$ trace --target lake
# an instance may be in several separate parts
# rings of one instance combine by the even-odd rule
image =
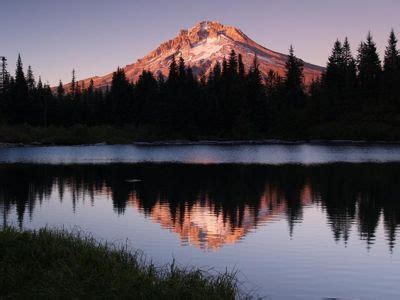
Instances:
[[[148,259],[161,266],[176,260],[179,266],[195,266],[211,272],[237,271],[244,290],[269,299],[314,299],[333,298],[356,299],[400,299],[400,248],[398,242],[400,231],[400,146],[353,144],[343,145],[274,144],[270,145],[179,145],[40,147],[0,148],[0,223],[29,229],[47,226],[89,232],[98,239],[142,250]]]

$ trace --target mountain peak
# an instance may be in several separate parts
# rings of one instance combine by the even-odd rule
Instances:
[[[235,50],[236,54],[241,54],[246,68],[249,69],[253,62],[255,54],[258,57],[260,72],[265,75],[272,70],[283,76],[285,71],[285,64],[287,59],[287,55],[270,50],[260,45],[251,39],[239,29],[233,26],[224,25],[219,22],[206,20],[200,22],[188,29],[181,29],[178,35],[174,38],[163,43],[156,49],[134,63],[126,66],[124,70],[128,79],[134,82],[138,79],[143,70],[147,70],[157,74],[167,75],[169,66],[174,56],[179,56],[183,58],[187,64],[191,66],[195,75],[203,74],[207,75],[217,62],[221,63],[224,58],[228,57],[231,50]],[[321,75],[323,68],[305,62],[304,71],[306,85]],[[96,88],[103,88],[110,85],[112,77],[112,73],[101,77],[96,77],[92,78]],[[89,84],[90,78],[82,81]]]
[[[189,33],[196,32],[204,32],[215,31],[220,30],[225,27],[224,25],[216,21],[210,21],[207,20],[199,22],[197,24],[189,29],[188,28]]]
[[[189,37],[189,39],[196,41],[205,39],[210,38],[214,38],[223,35],[234,40],[243,41],[249,38],[245,35],[242,31],[237,28],[233,26],[226,26],[219,22],[215,21],[201,21],[194,26],[187,30],[181,30],[181,34],[183,34]]]

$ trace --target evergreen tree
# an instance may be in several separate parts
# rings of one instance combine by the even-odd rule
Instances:
[[[240,124],[241,120],[240,115],[243,107],[243,103],[245,95],[244,86],[244,82],[239,80],[238,71],[238,59],[234,50],[232,49],[229,56],[228,61],[224,60],[223,59],[221,84],[220,88],[221,92],[218,97],[218,110],[217,114],[219,123],[217,126],[222,135],[239,134],[237,124]]]
[[[27,77],[27,84],[29,91],[33,91],[35,88],[35,81],[32,69],[30,65],[28,66]]]
[[[41,124],[47,127],[49,124],[48,119],[49,121],[49,108],[51,104],[52,98],[52,94],[50,86],[47,82],[44,86],[43,91],[43,100],[41,109],[42,113],[42,117]]]
[[[94,83],[93,79],[90,79],[89,85],[87,89],[83,88],[83,101],[84,99],[83,108],[83,117],[82,117],[86,124],[90,124],[91,125],[95,124],[94,120],[93,120],[96,116],[96,103],[95,94]]]
[[[267,74],[266,78],[265,79],[265,87],[267,95],[270,96],[275,93],[276,93],[278,89],[279,89],[282,82],[282,78],[279,75],[279,74],[270,69]]]
[[[45,97],[45,87],[42,82],[41,76],[39,76],[38,82],[36,88],[36,104],[37,104],[35,113],[37,114],[37,118],[35,121],[36,125],[43,125],[44,121],[44,117]]]
[[[234,50],[232,49],[230,53],[228,65],[228,72],[230,77],[234,77],[238,72],[238,61],[237,56]]]
[[[357,60],[358,66],[358,77],[361,88],[363,92],[365,97],[376,97],[377,95],[380,84],[382,70],[380,61],[375,42],[373,40],[371,33],[368,33],[366,42],[362,42],[358,50],[358,55]]]
[[[336,40],[331,55],[328,59],[328,61],[324,78],[325,83],[327,88],[336,93],[340,91],[344,87],[345,73],[345,62],[343,50],[341,42],[338,40]]]
[[[8,95],[10,85],[10,81],[11,77],[5,66],[3,77],[3,88],[0,94],[2,97],[3,95],[3,101],[5,101],[5,99]]]
[[[246,74],[245,73],[245,69],[243,61],[242,56],[240,53],[238,56],[238,74],[240,79],[242,80],[244,79]]]
[[[72,78],[70,88],[70,94],[72,98],[74,98],[76,94],[76,73],[74,68],[72,71]]]
[[[179,66],[176,62],[175,56],[173,56],[170,64],[169,69],[165,92],[166,99],[165,100],[166,105],[165,114],[165,119],[164,121],[171,131],[176,131],[180,126],[181,117],[182,97],[180,88],[183,84],[183,80],[181,80],[180,72],[179,67],[180,67],[183,68],[181,69],[183,77],[185,73],[183,60],[180,60]]]
[[[337,39],[332,50],[332,53],[328,60],[326,71],[323,78],[324,86],[326,92],[323,101],[326,102],[323,109],[326,117],[332,120],[335,120],[340,117],[350,104],[351,92],[355,87],[356,81],[356,70],[355,61],[352,56],[350,47],[347,37],[343,44]],[[315,88],[318,83],[314,83],[314,91],[319,90]]]
[[[173,56],[169,68],[169,70],[167,84],[171,87],[176,87],[178,80],[179,72],[177,64],[175,58],[175,56]]]
[[[75,100],[79,100],[79,98],[82,94],[82,90],[83,90],[80,82],[78,81],[76,81],[75,84],[75,96],[74,94]]]
[[[28,68],[26,78],[27,85],[28,91],[28,97],[25,102],[24,107],[27,112],[29,111],[31,112],[27,114],[25,121],[31,124],[37,124],[38,122],[38,117],[40,113],[40,102],[39,104],[36,98],[35,81],[33,73],[31,66],[28,66]]]
[[[249,127],[247,130],[251,132],[257,132],[258,130],[265,131],[267,122],[266,117],[266,102],[264,90],[264,86],[262,81],[262,77],[258,62],[257,55],[255,55],[252,66],[247,76],[246,87],[246,101],[247,111],[249,115],[246,117],[246,121]]]
[[[205,88],[205,96],[204,94],[205,102],[205,106],[203,110],[204,121],[201,123],[205,124],[206,133],[216,129],[219,125],[219,121],[218,118],[221,105],[221,87],[223,75],[226,73],[227,64],[224,58],[223,62],[225,70],[223,73],[221,63],[217,62],[210,73],[209,79]]]
[[[80,91],[82,93],[86,91],[86,87],[84,79],[82,82],[81,80]]]
[[[17,66],[15,76],[15,85],[17,89],[19,89],[24,92],[27,92],[27,82],[24,74],[22,60],[20,55],[18,55]]]
[[[392,101],[397,99],[400,105],[400,100],[398,100],[399,96],[400,86],[400,55],[397,46],[398,41],[395,34],[393,30],[392,30],[389,38],[385,53],[383,71],[384,71],[383,75],[383,80],[385,91],[386,96]]]
[[[1,70],[5,73],[1,74],[4,76],[0,80],[3,80],[3,83],[2,90],[0,90],[0,124],[2,124],[8,121],[7,118],[8,101],[9,93],[9,84],[10,86],[9,80],[9,76],[5,65],[3,70]]]
[[[126,124],[132,122],[133,110],[132,94],[133,90],[132,86],[129,82],[126,77],[125,72],[122,68],[117,68],[117,70],[113,73],[111,87],[108,97],[109,106],[112,111],[111,118],[111,122],[118,125]]]
[[[179,58],[178,71],[178,76],[180,83],[184,83],[186,79],[186,69],[185,62],[182,56]]]
[[[397,45],[398,41],[394,32],[393,29],[392,30],[389,37],[388,44],[386,48],[384,62],[384,71],[389,73],[398,71],[399,55],[399,50],[397,49]]]
[[[254,86],[258,88],[260,90],[262,90],[262,76],[261,72],[259,68],[258,58],[256,54],[253,61],[253,64],[250,70],[250,72],[248,76],[249,80],[250,81],[254,82]]]
[[[285,88],[287,96],[288,104],[296,106],[302,106],[304,103],[304,77],[303,70],[304,66],[303,62],[294,55],[294,50],[292,46],[290,46],[288,58],[286,64],[286,69]]]
[[[228,71],[228,63],[225,57],[223,58],[222,67],[222,72],[221,74],[224,79],[227,75]]]
[[[345,66],[345,81],[346,95],[352,94],[351,91],[356,87],[357,81],[357,73],[356,62],[352,54],[350,44],[347,37],[346,37],[343,44],[342,53]]]
[[[136,104],[135,104],[137,113],[135,114],[136,118],[137,125],[141,124],[150,124],[156,121],[158,126],[162,126],[159,122],[166,117],[161,112],[162,107],[162,103],[160,103],[159,92],[160,82],[156,80],[151,72],[144,70],[141,75],[140,75],[135,87],[135,94]]]
[[[42,91],[43,89],[43,85],[42,80],[40,75],[39,77],[37,86],[37,90]]]
[[[12,102],[10,106],[12,115],[14,116],[14,121],[17,123],[23,123],[27,122],[30,114],[28,105],[29,101],[28,96],[29,96],[27,83],[23,69],[22,59],[20,55],[18,55],[17,65],[15,75],[15,79],[12,86],[13,87],[12,92],[12,99],[10,99]]]
[[[92,96],[94,93],[94,83],[93,79],[90,79],[89,85],[87,90],[87,94],[90,96]]]
[[[124,93],[129,91],[130,85],[130,84],[126,77],[125,72],[123,69],[118,67],[116,71],[115,73],[114,71],[112,78],[110,94],[113,95],[124,95]]]
[[[217,62],[214,67],[211,73],[212,75],[212,79],[214,82],[218,82],[220,80],[222,72],[221,68],[221,64],[218,62]]]
[[[62,81],[60,79],[59,84],[57,88],[57,97],[60,101],[61,100],[64,98],[65,94],[65,89],[64,89]]]

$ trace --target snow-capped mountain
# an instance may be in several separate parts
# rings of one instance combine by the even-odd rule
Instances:
[[[138,78],[144,69],[152,72],[156,75],[161,72],[164,76],[168,74],[168,68],[174,56],[177,58],[182,56],[187,64],[193,68],[194,74],[208,74],[212,67],[218,62],[222,62],[224,57],[228,58],[230,52],[233,48],[236,53],[242,55],[244,64],[248,68],[252,65],[255,55],[257,55],[260,69],[265,76],[270,69],[284,76],[285,63],[287,59],[286,55],[268,49],[260,45],[248,37],[239,29],[235,27],[223,25],[217,22],[204,21],[187,30],[181,30],[178,36],[162,44],[156,49],[134,63],[124,67],[125,72],[128,79],[135,82]],[[305,63],[304,68],[305,80],[306,84],[310,82],[321,75],[323,68],[309,63]],[[103,88],[111,84],[112,73],[104,76],[98,76],[79,81],[87,86],[91,78],[96,88]]]

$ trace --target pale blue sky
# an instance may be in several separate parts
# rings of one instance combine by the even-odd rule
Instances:
[[[181,28],[187,28],[202,20],[213,20],[238,27],[257,42],[273,50],[286,53],[289,45],[293,43],[297,55],[310,63],[324,65],[336,38],[348,35],[354,50],[370,29],[381,53],[383,53],[389,31],[394,28],[396,33],[400,33],[400,0],[340,0],[332,1],[310,0],[285,0],[221,1],[215,0],[189,1],[99,0],[78,1],[74,0],[0,0],[0,26],[1,30],[0,54],[9,57],[9,70],[13,72],[17,55],[20,51],[25,66],[31,64],[37,77],[40,73],[44,81],[54,84],[60,79],[67,83],[70,79],[72,67],[76,69],[78,78],[82,78],[109,73],[117,67],[132,63],[152,50],[162,42],[174,37]]]

